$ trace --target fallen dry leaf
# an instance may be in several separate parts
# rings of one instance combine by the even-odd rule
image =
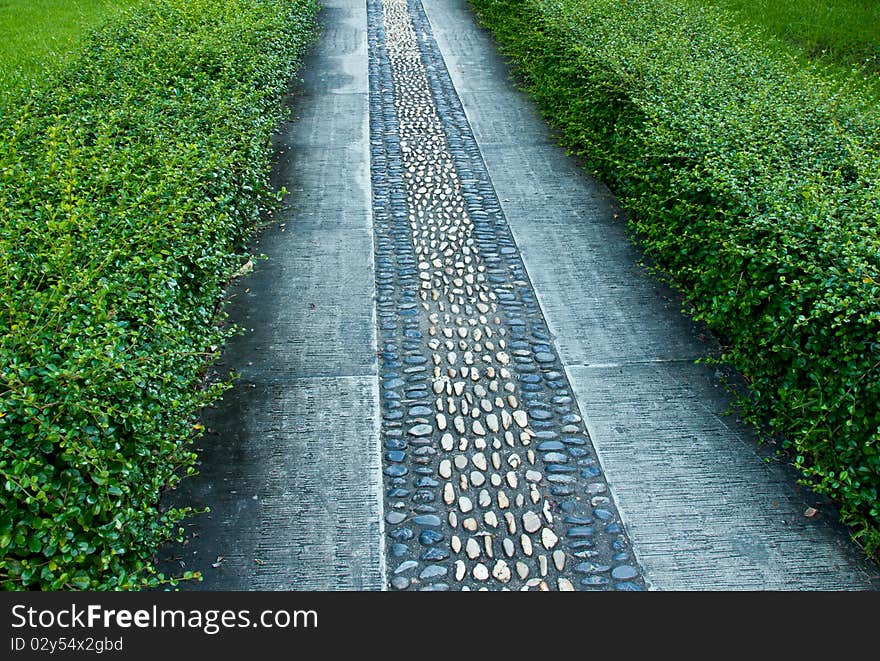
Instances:
[[[818,514],[818,510],[812,507],[808,507],[804,512],[804,516],[808,518],[811,518]]]
[[[253,262],[249,259],[238,271],[233,274],[233,278],[240,277],[248,273],[253,270],[254,266]]]

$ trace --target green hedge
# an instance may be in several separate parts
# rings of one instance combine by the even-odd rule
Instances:
[[[224,287],[243,261],[247,237],[268,201],[269,135],[282,117],[281,98],[314,31],[315,0],[158,0],[97,31],[74,62],[0,116],[0,469],[0,585],[4,589],[128,589],[162,581],[150,563],[158,544],[179,533],[176,524],[186,510],[159,511],[160,492],[194,469],[193,439],[198,435],[197,409],[216,398],[226,385],[203,386],[203,377],[213,349],[224,341],[219,304]]]
[[[764,430],[783,439],[808,483],[838,502],[844,520],[871,555],[880,551],[880,176],[880,113],[868,93],[782,58],[781,49],[747,37],[720,11],[671,0],[471,0],[483,24],[495,35],[542,109],[563,134],[564,143],[610,184],[629,212],[632,233],[684,292],[695,317],[706,322],[725,342],[724,358],[746,377],[751,391],[746,403],[752,420],[770,426]]]

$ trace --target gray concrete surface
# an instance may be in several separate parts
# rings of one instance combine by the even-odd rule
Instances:
[[[255,249],[270,258],[256,262],[255,272],[236,281],[229,292],[229,319],[248,331],[230,342],[215,370],[224,374],[232,368],[241,375],[235,387],[203,416],[208,432],[200,442],[201,475],[185,480],[169,500],[213,510],[185,521],[188,538],[185,546],[172,545],[161,552],[162,568],[177,573],[184,569],[202,571],[204,582],[183,584],[183,589],[230,590],[379,590],[384,584],[380,450],[378,444],[378,401],[369,170],[365,12],[364,3],[324,0],[322,39],[303,66],[304,80],[293,92],[293,120],[284,125],[276,141],[279,152],[274,181],[290,190],[289,204],[274,224],[263,232]]]
[[[701,329],[680,314],[677,296],[648,277],[637,265],[639,255],[625,237],[622,219],[611,195],[565,155],[526,97],[515,90],[488,34],[477,26],[465,0],[423,0],[425,9],[485,161],[571,383],[638,558],[653,590],[857,590],[877,587],[877,567],[867,562],[840,525],[830,504],[796,485],[796,474],[785,465],[766,462],[750,431],[723,413],[729,403],[712,369],[692,363],[709,347]],[[808,506],[818,507],[820,514],[810,519],[802,515]]]

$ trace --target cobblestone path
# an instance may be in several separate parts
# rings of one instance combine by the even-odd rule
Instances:
[[[418,0],[369,0],[368,5],[370,85],[370,119],[384,467],[388,578],[394,589],[528,589],[551,590],[599,589],[640,590],[644,585],[550,335],[469,126]]]

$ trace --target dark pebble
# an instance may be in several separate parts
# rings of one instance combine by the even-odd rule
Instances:
[[[593,519],[590,517],[582,516],[571,515],[564,517],[563,522],[568,524],[575,525],[590,525],[593,523]]]
[[[419,536],[419,541],[424,545],[429,546],[435,544],[440,541],[443,540],[444,536],[443,534],[437,531],[428,529],[421,532]]]
[[[565,449],[564,444],[558,441],[545,441],[538,444],[535,448],[540,452],[550,452],[559,451]]]
[[[435,491],[424,489],[417,491],[413,496],[412,501],[418,503],[429,503],[434,501],[436,497]]]
[[[407,527],[403,527],[393,531],[388,535],[394,539],[406,541],[414,538],[415,534],[413,530]]]
[[[621,565],[612,569],[612,577],[619,580],[627,580],[638,577],[639,573],[638,570],[634,567],[630,565]]]
[[[421,559],[427,561],[439,561],[447,559],[450,554],[448,550],[440,547],[430,547],[421,555]]]
[[[577,526],[571,528],[567,531],[566,535],[571,538],[575,538],[592,537],[595,533],[595,529],[591,526]]]
[[[444,576],[448,573],[448,568],[438,565],[430,565],[422,570],[419,575],[419,578],[423,580],[438,578]]]

